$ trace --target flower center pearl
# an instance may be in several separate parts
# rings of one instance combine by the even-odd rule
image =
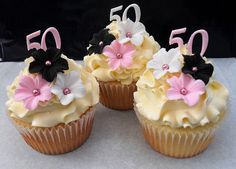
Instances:
[[[40,91],[38,89],[34,89],[32,92],[34,96],[36,96],[40,95]]]
[[[66,88],[63,90],[63,94],[66,95],[70,94],[71,92],[72,91],[68,88]]]
[[[104,42],[102,41],[100,41],[99,44],[99,46],[103,46]]]
[[[163,64],[162,66],[162,70],[168,70],[169,69],[169,65],[167,64]]]
[[[120,53],[117,53],[116,55],[117,59],[122,59],[123,57],[124,56]]]
[[[131,32],[127,32],[126,35],[127,38],[132,38],[132,33]]]
[[[46,66],[51,66],[52,62],[51,64],[51,61],[47,60],[45,63]]]
[[[192,71],[196,72],[198,69],[197,67],[192,67]]]
[[[182,88],[180,91],[180,92],[182,95],[186,95],[188,92],[186,88]]]

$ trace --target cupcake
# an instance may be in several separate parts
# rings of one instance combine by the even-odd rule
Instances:
[[[109,108],[113,109],[122,110],[126,110],[133,109],[133,93],[137,90],[135,85],[137,81],[144,71],[146,67],[146,63],[151,59],[152,55],[158,51],[160,47],[158,43],[154,39],[154,38],[147,33],[145,27],[139,20],[134,21],[125,18],[123,13],[123,20],[118,19],[112,22],[104,29],[93,35],[93,37],[88,48],[88,55],[84,57],[84,61],[86,69],[93,74],[93,75],[98,81],[100,89],[100,103]],[[140,9],[135,3],[130,6],[137,8],[138,13],[136,13],[136,16],[140,16]]]
[[[6,104],[9,117],[27,144],[37,151],[46,154],[54,155],[69,152],[77,148],[84,143],[89,136],[92,130],[94,115],[94,106],[99,102],[99,87],[95,78],[81,66],[76,64],[74,60],[70,59],[63,55],[60,49],[54,48],[49,48],[45,50],[39,49],[31,53],[30,57],[25,60],[26,66],[18,75],[10,86],[8,86],[7,91],[9,99]]]
[[[190,157],[198,154],[205,150],[212,141],[215,131],[225,114],[227,107],[228,90],[220,83],[212,77],[214,67],[206,58],[197,53],[193,54],[185,53],[191,50],[187,50],[183,45],[180,50],[180,47],[168,50],[163,48],[159,50],[147,64],[147,68],[137,83],[137,90],[134,94],[135,105],[135,111],[143,130],[144,135],[146,140],[153,149],[165,155],[180,158]]]

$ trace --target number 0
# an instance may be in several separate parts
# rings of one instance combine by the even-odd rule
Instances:
[[[56,43],[56,46],[59,50],[61,47],[61,41],[59,33],[56,28],[52,27],[51,27],[47,29],[44,33],[41,40],[41,47],[44,51],[45,50],[47,49],[46,42],[46,36],[48,32],[51,32],[53,36]]]
[[[127,19],[127,13],[130,8],[133,7],[135,11],[135,18],[136,16],[135,22],[139,22],[141,17],[141,13],[140,8],[137,4],[132,4],[128,6],[124,11],[122,17],[122,21],[128,20]]]
[[[191,36],[189,39],[188,43],[187,44],[187,48],[190,53],[192,53],[192,47],[193,41],[196,35],[196,34],[200,33],[202,37],[202,44],[201,51],[200,55],[203,56],[206,50],[208,45],[208,41],[209,39],[208,34],[205,30],[201,29],[202,30],[195,31]]]

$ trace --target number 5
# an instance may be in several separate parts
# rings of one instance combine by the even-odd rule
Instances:
[[[41,47],[40,43],[35,42],[31,43],[30,44],[30,40],[40,35],[41,33],[40,29],[39,31],[37,31],[26,36],[26,38],[27,50],[34,49],[34,48],[38,50],[38,49],[42,48]]]
[[[187,48],[190,53],[192,53],[192,47],[193,41],[196,35],[196,34],[200,33],[202,37],[202,44],[201,51],[200,55],[203,56],[207,48],[208,44],[208,38],[209,40],[208,34],[205,30],[201,29],[196,31],[191,35],[187,44]],[[182,29],[177,29],[172,31],[169,39],[169,44],[171,45],[177,43],[179,47],[182,47],[184,44],[183,40],[181,39],[183,38],[177,37],[173,38],[173,36],[179,34],[184,33],[186,32],[186,28],[180,28]]]
[[[118,21],[122,20],[121,19],[119,15],[114,15],[112,14],[118,11],[122,10],[123,6],[123,5],[120,6],[116,7],[111,9],[110,12],[110,21],[114,20]]]
[[[187,32],[186,31],[186,28],[182,28],[180,29],[172,30],[169,40],[169,45],[171,45],[177,43],[179,47],[183,46],[184,42],[183,42],[182,38],[178,37],[173,38],[175,37],[172,36],[177,35],[183,33]]]

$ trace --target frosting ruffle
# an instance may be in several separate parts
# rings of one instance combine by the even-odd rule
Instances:
[[[145,33],[144,38],[144,40],[141,46],[137,46],[135,47],[135,51],[133,55],[133,60],[131,65],[127,68],[120,68],[116,70],[112,70],[108,64],[108,59],[105,55],[101,54],[94,54],[88,55],[84,57],[84,62],[87,70],[93,74],[98,80],[106,82],[111,81],[119,81],[123,84],[128,85],[135,81],[137,81],[144,71],[146,67],[146,63],[152,58],[153,54],[157,52],[160,48],[159,44],[155,41],[153,37],[148,35],[149,34]],[[119,33],[117,26],[117,22],[114,21],[109,25],[106,27],[108,28],[110,33],[113,34],[118,39]]]
[[[185,104],[183,100],[168,100],[166,93],[169,87],[169,83],[162,79],[168,76],[174,76],[168,73],[163,77],[157,81],[153,75],[153,71],[148,68],[140,78],[137,83],[138,90],[134,94],[135,103],[138,110],[143,116],[151,120],[157,121],[164,125],[168,125],[174,128],[185,127],[183,128],[189,127],[193,128],[199,126],[203,126],[209,123],[213,122],[217,122],[222,115],[226,110],[228,94],[228,91],[223,85],[216,81],[211,79],[206,88],[205,94],[201,95],[198,103],[193,106],[189,106]]]
[[[99,100],[99,87],[97,82],[95,78],[80,65],[77,65],[72,59],[68,59],[65,55],[62,55],[62,58],[66,59],[69,65],[69,70],[65,70],[65,74],[69,73],[72,71],[78,72],[78,78],[80,77],[85,88],[86,92],[85,96],[79,99],[75,99],[68,105],[64,106],[59,102],[58,98],[54,95],[52,99],[47,102],[43,103],[41,102],[38,107],[34,110],[30,111],[24,107],[23,102],[19,102],[14,99],[14,94],[19,81],[20,74],[21,75],[29,75],[28,69],[29,65],[33,60],[32,56],[25,61],[27,67],[22,71],[21,71],[19,76],[17,76],[11,85],[7,88],[9,99],[6,104],[8,109],[9,115],[12,117],[17,118],[24,121],[29,123],[33,126],[44,127],[50,127],[55,126],[61,123],[68,123],[72,121],[80,119],[81,115],[87,111],[89,107],[93,106],[97,104]]]

